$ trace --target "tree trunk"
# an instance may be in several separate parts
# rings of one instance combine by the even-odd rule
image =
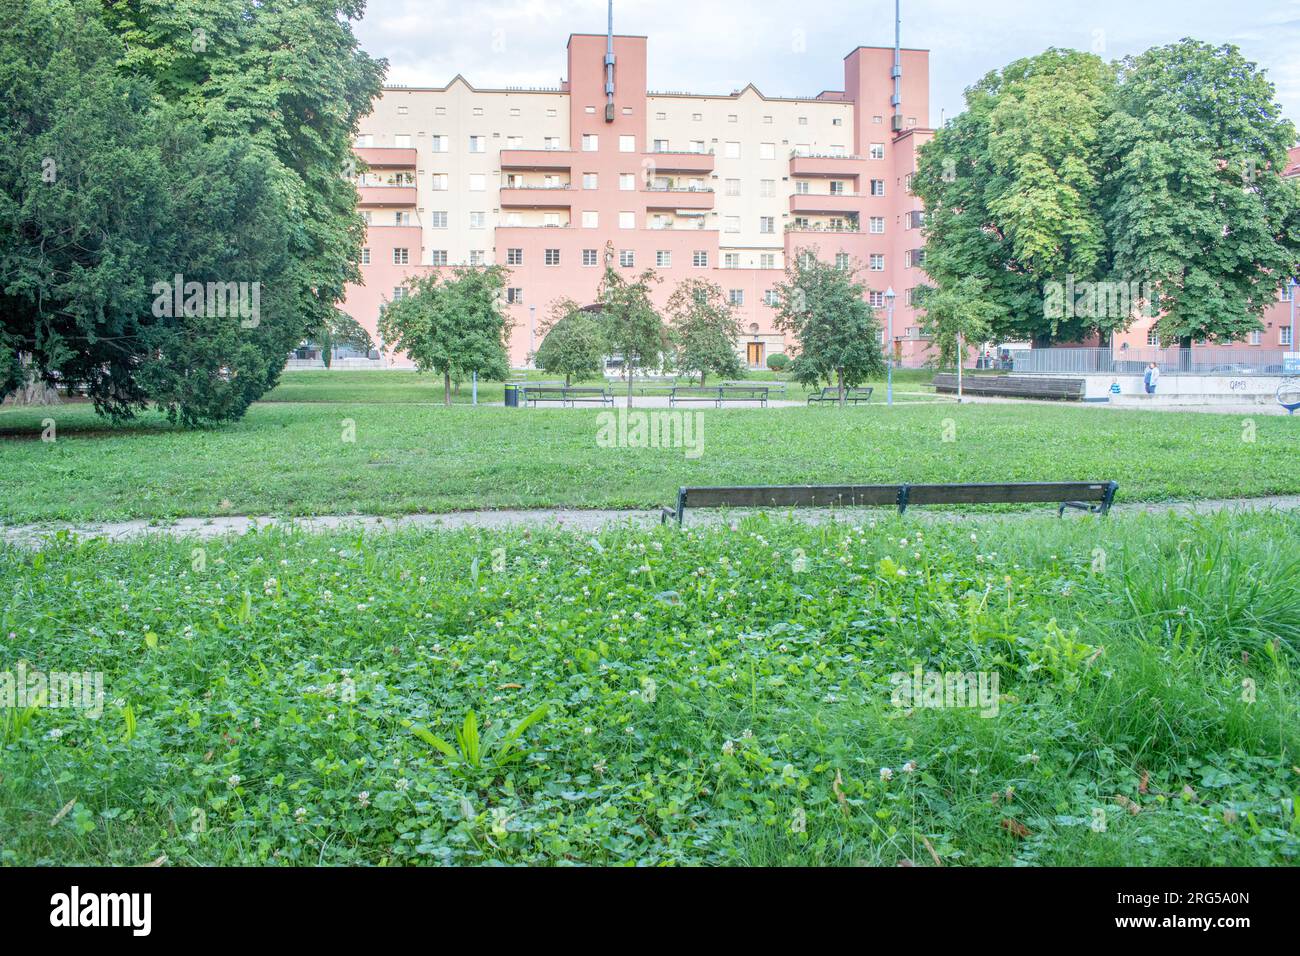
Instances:
[[[845,405],[845,398],[844,371],[842,367],[836,369],[837,377],[838,399],[838,404],[842,409]]]
[[[630,362],[627,366],[627,383],[626,406],[629,409],[633,407],[633,377],[631,371]]]
[[[565,377],[565,388],[569,387],[571,383],[571,374],[566,372]]]
[[[30,355],[24,355],[19,359],[23,370],[23,382],[12,392],[7,395],[0,393],[0,402],[7,402],[19,406],[47,406],[61,404],[61,398],[57,389],[50,386],[42,380],[32,367]]]
[[[444,373],[444,405],[450,407],[452,403],[451,392],[451,382],[449,372]]]

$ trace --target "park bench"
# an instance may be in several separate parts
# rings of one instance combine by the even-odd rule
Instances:
[[[681,402],[707,401],[713,403],[716,407],[719,401],[719,387],[711,386],[673,386],[669,395],[670,408]]]
[[[732,386],[723,385],[718,387],[718,403],[720,407],[723,401],[759,401],[763,407],[767,407],[769,390],[767,385],[754,385]]]
[[[680,487],[675,508],[662,507],[661,524],[675,517],[680,528],[687,507],[778,508],[812,507],[881,506],[896,507],[902,515],[910,505],[946,504],[1000,504],[1057,503],[1060,517],[1068,507],[1103,515],[1108,513],[1118,486],[1117,481],[1103,482],[1042,482],[931,484],[724,486]]]
[[[560,401],[562,406],[575,404],[580,401],[596,401],[606,405],[613,405],[613,398],[608,389],[598,387],[530,386],[524,390],[525,400],[535,406],[540,401]]]
[[[845,404],[853,404],[869,402],[873,391],[872,387],[847,387],[845,391]],[[808,404],[819,403],[838,403],[839,399],[838,391],[836,387],[821,388],[820,394],[813,394],[808,397]]]
[[[1068,378],[1040,375],[964,375],[962,385],[963,394],[1062,400],[1083,400],[1085,393],[1085,380],[1081,378]],[[935,374],[933,383],[937,393],[956,393],[956,375],[952,373]]]
[[[760,386],[765,387],[768,391],[769,398],[776,396],[784,398],[787,387],[786,383],[781,381],[766,381],[756,382],[752,380],[729,381],[721,382],[723,387],[749,387]]]

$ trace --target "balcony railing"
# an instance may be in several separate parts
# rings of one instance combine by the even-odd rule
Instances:
[[[789,154],[789,158],[831,159],[861,161],[864,157],[854,154],[846,154],[807,152],[792,149]]]

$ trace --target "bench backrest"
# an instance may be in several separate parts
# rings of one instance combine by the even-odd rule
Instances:
[[[1096,510],[1103,514],[1108,511],[1118,484],[1111,482],[1044,482],[921,484],[731,486],[683,487],[679,489],[676,516],[680,525],[686,507],[724,507],[747,508],[880,506],[897,506],[901,514],[909,505],[948,504],[1096,503]]]

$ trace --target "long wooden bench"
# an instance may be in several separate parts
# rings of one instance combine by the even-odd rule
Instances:
[[[853,404],[869,402],[873,391],[873,387],[847,387],[845,391],[845,404]],[[810,394],[807,401],[809,405],[816,403],[839,403],[839,392],[837,387],[822,388],[819,394]]]
[[[1060,400],[1083,400],[1085,393],[1085,379],[1080,379],[1038,375],[978,375],[964,374],[962,384],[963,394]],[[952,373],[935,374],[933,383],[937,393],[956,393],[956,375]]]
[[[759,401],[762,407],[766,407],[768,403],[769,389],[767,385],[741,385],[731,386],[725,385],[718,388],[719,399],[719,408],[724,401]]]
[[[682,525],[686,508],[769,508],[879,506],[896,507],[901,515],[912,505],[947,504],[998,504],[1057,503],[1059,517],[1068,508],[1106,515],[1119,485],[1114,481],[1097,482],[1041,482],[995,483],[845,485],[708,486],[679,488],[676,507],[662,507],[661,524],[675,517],[678,525]]]

